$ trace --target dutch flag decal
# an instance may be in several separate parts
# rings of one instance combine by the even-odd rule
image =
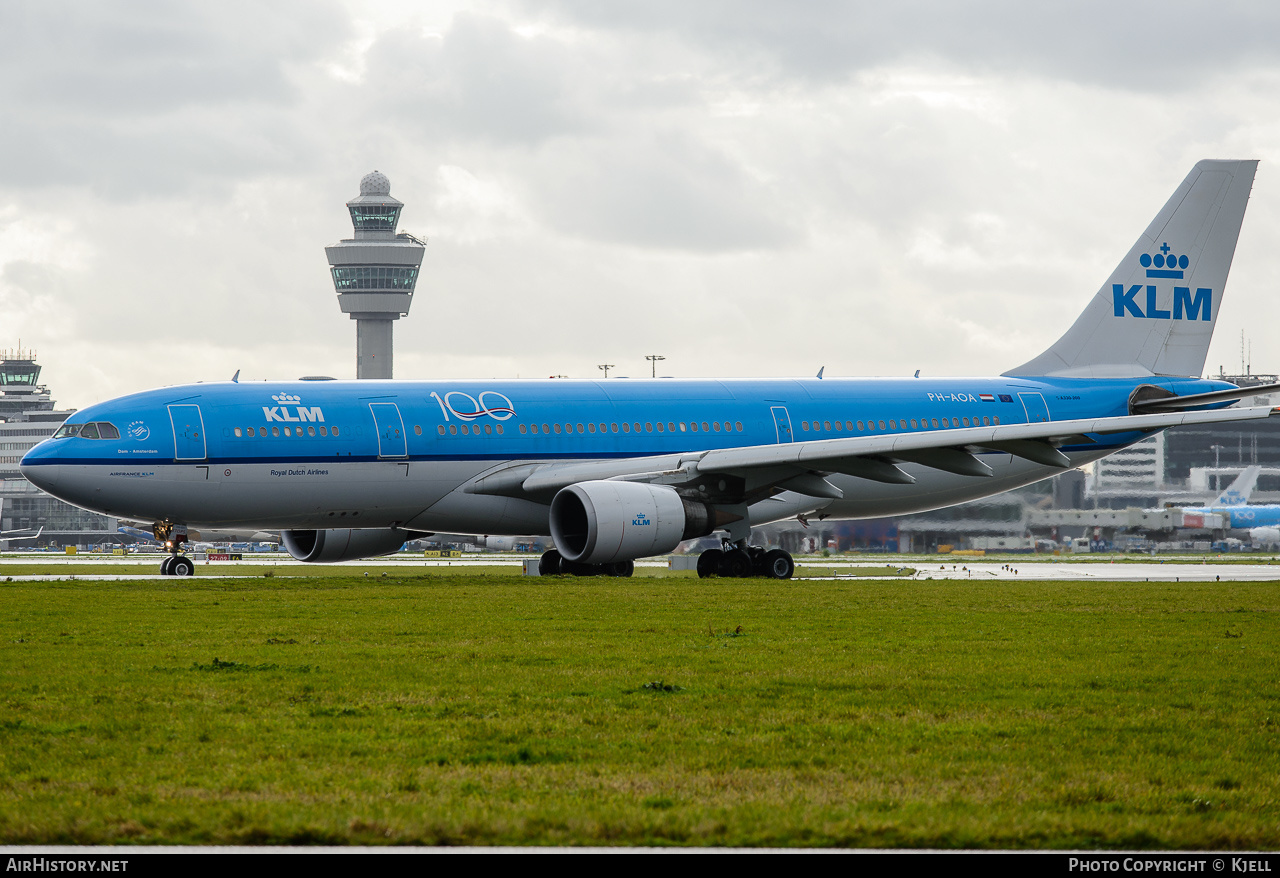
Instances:
[[[995,397],[992,394],[979,394],[980,400],[986,402],[991,402],[995,401]]]

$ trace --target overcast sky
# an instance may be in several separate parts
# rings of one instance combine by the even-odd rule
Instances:
[[[1280,371],[1280,3],[1070,2],[1049,10],[1028,2],[763,3],[758,0],[498,2],[75,2],[8,0],[0,12],[0,348],[34,347],[60,406],[78,407],[138,389],[189,381],[355,375],[355,324],[339,312],[323,248],[352,234],[345,206],[365,172],[382,170],[405,205],[400,227],[430,241],[411,313],[395,325],[395,374],[401,378],[600,376],[597,364],[615,363],[617,375],[648,375],[645,354],[663,354],[662,373],[680,376],[830,375],[992,375],[1031,359],[1063,332],[1199,158],[1262,159],[1206,370],[1239,369],[1243,330],[1257,371]]]

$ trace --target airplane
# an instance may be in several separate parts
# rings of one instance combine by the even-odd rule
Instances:
[[[253,529],[218,530],[203,528],[187,528],[188,541],[199,540],[215,543],[249,542],[260,543],[280,543],[279,534]],[[152,527],[141,522],[121,520],[116,530],[120,533],[141,540],[163,544],[169,541],[156,535]]]
[[[42,525],[37,531],[32,532],[28,529],[18,529],[7,531],[0,531],[0,548],[7,548],[9,540],[17,540],[38,539],[44,530]]]
[[[1199,161],[1060,339],[1033,359],[994,378],[851,378],[418,381],[399,380],[232,382],[176,386],[136,393],[81,409],[20,461],[23,476],[62,500],[105,514],[153,522],[154,533],[174,545],[160,572],[188,576],[195,568],[180,550],[192,527],[278,530],[290,555],[304,562],[334,562],[393,553],[407,540],[436,532],[551,536],[555,547],[540,558],[541,573],[631,575],[635,559],[670,552],[685,540],[714,535],[721,543],[698,556],[698,575],[791,577],[795,565],[789,553],[749,545],[752,526],[799,516],[869,518],[931,510],[1011,490],[1104,457],[1170,426],[1268,418],[1271,407],[1231,408],[1234,401],[1269,390],[1200,378],[1258,162]]]
[[[1248,505],[1248,499],[1256,483],[1261,467],[1251,466],[1245,468],[1226,490],[1215,500],[1206,507],[1186,507],[1182,508],[1184,527],[1195,527],[1197,516],[1201,522],[1206,514],[1219,514],[1225,516],[1230,529],[1248,530],[1262,541],[1271,542],[1280,541],[1280,532],[1275,529],[1280,526],[1280,504],[1264,504]]]

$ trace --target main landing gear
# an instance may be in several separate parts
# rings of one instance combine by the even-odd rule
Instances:
[[[697,571],[700,578],[714,576],[739,578],[760,577],[779,579],[790,579],[794,572],[794,561],[788,553],[780,549],[768,550],[758,547],[727,544],[724,549],[712,549],[702,552],[698,559]]]
[[[153,526],[153,533],[156,539],[162,541],[171,555],[160,564],[160,574],[166,576],[194,576],[195,566],[192,560],[181,553],[183,544],[189,541],[185,525],[174,525],[168,522],[156,522]]]
[[[560,575],[632,577],[634,569],[634,562],[629,560],[600,565],[573,562],[563,558],[558,551],[553,549],[546,552],[541,556],[539,563],[539,574],[543,576]]]

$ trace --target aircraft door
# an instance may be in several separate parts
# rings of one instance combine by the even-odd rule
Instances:
[[[771,408],[775,424],[778,444],[789,443],[794,441],[789,414],[786,408],[782,406],[775,406]]]
[[[393,403],[370,403],[370,408],[378,434],[379,458],[407,458],[406,438],[402,418],[397,405]]]
[[[172,425],[175,444],[175,460],[201,460],[206,458],[205,433],[200,409],[198,405],[169,405],[168,409]]]
[[[1032,393],[1018,393],[1019,397],[1024,407],[1029,423],[1047,422],[1051,420],[1046,403],[1042,395],[1036,391]]]

